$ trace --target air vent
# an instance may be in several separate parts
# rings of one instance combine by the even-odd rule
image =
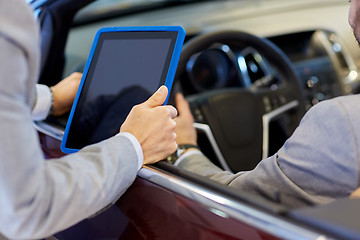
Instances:
[[[246,86],[253,86],[257,87],[266,86],[270,83],[273,78],[268,64],[264,58],[254,49],[249,47],[244,49],[238,57],[237,60],[238,66]]]

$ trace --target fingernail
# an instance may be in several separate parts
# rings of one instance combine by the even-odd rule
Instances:
[[[165,93],[166,92],[166,88],[163,84],[158,90],[159,93]]]

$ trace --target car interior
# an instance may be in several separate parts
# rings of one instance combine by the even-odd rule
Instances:
[[[154,1],[134,3],[132,7],[124,7],[123,1],[56,0],[40,1],[29,1],[41,26],[41,73],[39,83],[53,85],[72,72],[83,70],[96,29],[106,26],[166,25],[182,25],[187,32],[169,102],[174,105],[174,94],[181,91],[189,102],[195,121],[194,125],[198,134],[198,143],[203,153],[219,167],[227,171],[234,172],[251,170],[263,159],[276,153],[297,126],[307,110],[317,103],[327,99],[360,92],[360,55],[350,29],[345,27],[348,5],[342,1],[296,1],[292,3],[285,1],[272,1],[271,5],[262,2],[257,5],[251,1]],[[360,238],[360,228],[357,224],[360,220],[360,215],[352,213],[351,209],[360,208],[360,202],[344,199],[325,206],[290,209],[268,199],[232,189],[162,161],[149,168],[209,189],[220,196],[239,202],[300,226],[304,226],[315,231],[325,232],[337,238]],[[68,115],[58,117],[49,117],[44,121],[33,123],[38,131],[61,141]],[[333,23],[326,23],[325,19],[334,16],[335,11],[339,15]],[[309,18],[300,17],[306,13]],[[291,21],[285,22],[286,16]]]

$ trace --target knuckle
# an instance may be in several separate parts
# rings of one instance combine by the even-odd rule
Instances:
[[[132,110],[137,111],[139,111],[137,110],[141,107],[140,106],[138,103],[136,106],[135,104],[132,108]]]
[[[172,143],[172,147],[171,151],[172,153],[176,151],[178,146],[176,142],[173,144]]]
[[[167,117],[169,117],[171,113],[168,107],[164,106],[160,109],[162,110],[162,114],[163,114]]]
[[[167,113],[165,108],[163,107],[165,106],[159,106],[153,109],[156,114],[161,117],[164,117],[166,114]]]
[[[177,124],[176,121],[172,120],[171,120],[170,124],[171,122],[171,128],[174,129],[175,129]]]

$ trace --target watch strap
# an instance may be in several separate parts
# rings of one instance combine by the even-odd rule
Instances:
[[[192,148],[200,149],[197,145],[191,144],[179,144],[177,150],[166,159],[168,163],[174,164],[179,157],[189,149]]]

